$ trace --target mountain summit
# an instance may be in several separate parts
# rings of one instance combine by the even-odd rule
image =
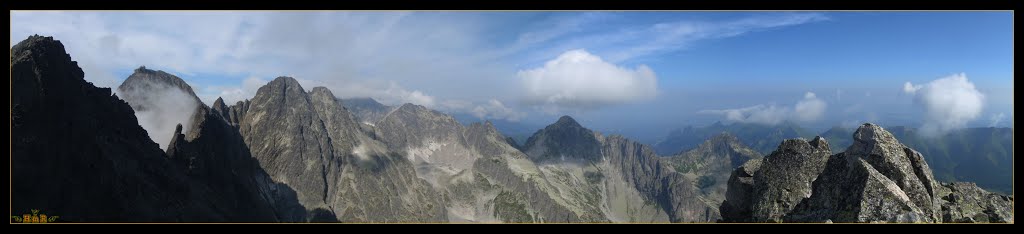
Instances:
[[[523,147],[532,160],[540,162],[548,160],[579,160],[594,161],[601,160],[600,143],[596,137],[594,132],[583,127],[571,117],[567,116],[563,116],[554,123],[537,132],[527,140]]]

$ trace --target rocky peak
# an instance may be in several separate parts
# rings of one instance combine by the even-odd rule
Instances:
[[[191,87],[182,79],[176,76],[160,70],[155,70],[147,69],[144,65],[134,70],[134,72],[117,88],[122,92],[129,92],[134,90],[138,90],[144,92],[158,88],[162,88],[154,86],[169,86],[177,88],[187,93],[190,97],[194,98],[197,102],[201,102]]]
[[[566,127],[575,128],[582,128],[582,127],[576,120],[571,117],[567,115],[560,117],[553,125]]]
[[[594,132],[581,126],[572,118],[568,116],[563,116],[556,122],[537,132],[529,138],[523,146],[528,156],[535,161],[541,161],[553,159],[560,160],[572,159],[593,160],[600,160],[601,156],[601,144],[595,136]]]
[[[853,164],[862,159],[873,171],[879,173],[889,181],[894,182],[905,195],[914,203],[909,208],[919,212],[925,217],[920,217],[921,221],[932,222],[938,221],[938,204],[935,196],[935,189],[938,185],[934,179],[931,170],[920,153],[902,144],[890,133],[881,127],[874,124],[866,123],[858,128],[853,135],[854,142],[844,153],[849,164]]]
[[[226,105],[221,97],[218,97],[214,102],[211,108],[212,108],[214,112],[219,114],[225,121],[230,122],[230,107]]]
[[[336,98],[331,91],[327,88],[323,86],[319,86],[315,87],[310,90],[310,94],[314,96],[321,96],[330,97],[336,99]]]

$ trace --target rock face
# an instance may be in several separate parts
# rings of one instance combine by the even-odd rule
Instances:
[[[346,111],[330,91],[322,87],[315,88],[307,94],[295,79],[288,77],[279,77],[259,89],[252,100],[231,107],[232,116],[238,116],[239,131],[252,154],[275,182],[287,185],[295,190],[295,198],[306,209],[304,214],[292,218],[356,221],[390,222],[437,221],[446,220],[442,200],[425,182],[417,178],[409,162],[389,151],[379,142],[363,134],[351,114]],[[275,199],[288,199],[291,194],[278,192]]]
[[[719,209],[722,217],[721,221],[730,222],[750,222],[752,215],[752,202],[754,195],[754,175],[760,168],[763,160],[749,160],[732,172],[728,181],[726,195],[725,193],[726,200],[722,202]]]
[[[973,183],[957,182],[952,183],[945,183],[938,187],[937,193],[941,200],[942,222],[964,222],[969,223],[980,222],[1009,223],[1013,223],[1013,197],[991,193],[983,190]]]
[[[769,155],[753,163],[748,162],[734,170],[729,181],[728,189],[737,191],[727,191],[726,199],[720,207],[724,221],[731,222],[781,222],[783,217],[802,201],[813,194],[811,185],[822,171],[826,161],[830,155],[829,144],[819,137],[809,141],[802,139],[789,139],[782,142],[777,149]]]
[[[456,222],[563,222],[600,221],[600,219],[588,219],[568,209],[557,192],[538,171],[537,167],[521,152],[507,143],[490,122],[478,123],[467,126],[461,125],[451,116],[413,104],[405,104],[390,113],[375,125],[374,131],[389,147],[405,154],[406,158],[414,164],[417,176],[426,180],[437,190],[442,191],[447,200],[448,220]]]
[[[528,149],[527,153],[532,160],[540,162],[550,160],[580,160],[593,161],[600,160],[600,143],[595,137],[593,132],[588,129],[584,128],[572,118],[568,116],[562,116],[557,122],[542,129],[529,138],[523,146],[523,149]]]
[[[707,140],[696,148],[670,157],[663,158],[675,171],[695,179],[703,195],[709,200],[714,202],[713,206],[717,207],[721,201],[725,200],[725,194],[727,190],[727,182],[733,170],[750,160],[760,160],[763,156],[740,142],[736,137],[728,133],[722,133]]]
[[[748,167],[738,168],[730,180],[730,189],[736,188],[737,192],[729,191],[726,202],[722,205],[723,221],[756,222],[771,221],[802,222],[926,222],[961,221],[1001,221],[1012,220],[1012,213],[1005,213],[1007,203],[1012,204],[1012,198],[992,194],[979,189],[975,186],[963,184],[944,186],[934,180],[931,171],[921,154],[900,143],[888,132],[874,124],[863,124],[853,135],[853,143],[845,152],[827,156],[828,146],[820,137],[807,143],[796,140],[786,140],[773,154],[766,157],[758,168]],[[748,187],[744,182],[751,169],[757,170],[753,175],[753,187]],[[750,216],[746,215],[745,203],[750,202]],[[960,197],[942,194],[947,189]],[[977,215],[978,219],[966,220],[967,215]],[[823,167],[820,160],[827,157]],[[749,198],[741,195],[749,194]]]
[[[751,200],[752,210],[752,221],[763,222],[763,221],[776,222],[782,221],[782,217],[790,211],[802,200],[812,195],[811,183],[815,181],[824,168],[826,161],[830,155],[830,150],[827,142],[822,137],[817,137],[809,142],[802,139],[791,139],[783,141],[775,152],[764,158],[759,170],[754,174],[753,195]]]
[[[66,52],[62,44],[50,37],[32,36],[11,48],[11,81],[13,86],[11,99],[12,125],[11,161],[12,185],[12,213],[28,213],[30,209],[37,209],[47,214],[60,216],[59,222],[106,222],[245,221],[275,221],[275,218],[257,198],[249,197],[250,191],[216,188],[218,183],[206,181],[188,175],[188,170],[167,157],[140,126],[130,105],[111,93],[110,88],[97,88],[83,79],[84,73]],[[218,199],[241,198],[234,204],[225,205]]]
[[[606,160],[618,170],[627,182],[638,191],[648,201],[655,203],[667,214],[671,222],[708,222],[720,218],[719,212],[714,208],[713,203],[702,196],[700,191],[695,185],[696,181],[675,172],[655,154],[653,149],[649,146],[628,140],[621,136],[616,135],[604,139],[602,151]]]

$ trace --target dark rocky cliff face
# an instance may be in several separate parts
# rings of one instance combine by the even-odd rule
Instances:
[[[766,156],[759,166],[751,164],[736,169],[730,180],[728,198],[722,205],[723,221],[746,222],[827,222],[957,222],[970,221],[993,222],[1012,222],[1012,198],[987,192],[971,184],[942,184],[935,180],[930,169],[920,153],[900,143],[888,132],[877,125],[863,124],[853,135],[853,144],[844,152],[827,156],[828,146],[820,137],[807,143],[800,140],[786,140],[773,155]]]
[[[225,205],[210,197],[232,198],[236,195],[247,196],[251,191],[241,191],[237,194],[218,194],[212,184],[192,178],[186,173],[187,169],[166,156],[139,125],[132,108],[112,93],[109,88],[98,88],[85,81],[83,72],[65,51],[62,44],[50,37],[33,36],[11,48],[11,67],[13,91],[12,96],[12,141],[12,211],[27,213],[29,209],[37,209],[67,222],[146,222],[264,220],[276,220],[273,216],[259,210],[259,203],[242,205]]]
[[[696,186],[695,180],[673,171],[667,163],[656,155],[651,147],[627,139],[621,136],[615,135],[606,138],[601,149],[606,159],[613,165],[617,165],[625,179],[641,193],[645,199],[656,204],[668,214],[671,222],[708,222],[716,220],[720,217],[718,210],[711,206]]]
[[[411,164],[403,158],[384,149],[357,155],[355,149],[361,145],[377,145],[382,144],[362,134],[351,113],[347,112],[330,91],[322,87],[316,87],[307,94],[295,79],[288,77],[279,77],[259,89],[254,99],[231,106],[229,119],[238,123],[240,133],[252,154],[275,182],[287,185],[295,190],[295,197],[308,213],[302,217],[334,217],[341,221],[394,222],[437,221],[446,220],[443,201],[425,182],[417,178]],[[288,200],[289,194],[279,194],[278,199]]]

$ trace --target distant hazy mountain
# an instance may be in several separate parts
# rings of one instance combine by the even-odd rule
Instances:
[[[375,124],[391,111],[395,109],[395,107],[384,105],[371,98],[349,98],[347,99],[341,99],[342,105],[350,112],[361,122],[372,124]]]
[[[1013,222],[1013,197],[987,192],[970,183],[941,183],[935,180],[931,169],[921,153],[899,142],[891,133],[876,125],[864,124],[851,135],[854,143],[843,152],[831,154],[827,141],[819,137],[810,140],[792,139],[782,142],[776,151],[760,160],[751,160],[735,170],[729,180],[727,199],[720,207],[724,222],[972,222]]]
[[[538,130],[544,127],[543,125],[529,123],[518,121],[511,121],[503,119],[484,119],[468,114],[461,113],[452,115],[456,120],[464,125],[469,125],[473,123],[489,121],[502,135],[512,138],[520,145],[524,144],[529,137]]]
[[[733,123],[727,125],[717,122],[711,125],[703,127],[698,127],[688,126],[684,128],[671,131],[666,137],[654,144],[655,149],[659,155],[665,156],[677,154],[685,150],[693,149],[706,140],[721,133],[726,132],[734,136],[742,142],[758,152],[765,155],[775,149],[779,142],[785,139],[804,137],[813,137],[813,133],[810,133],[794,123],[786,122],[775,126],[747,123]]]
[[[1013,133],[1012,128],[969,128],[954,131],[940,137],[925,137],[918,134],[916,129],[901,126],[887,128],[899,141],[922,153],[934,172],[937,179],[948,182],[957,181],[973,182],[984,188],[1008,194],[1012,193],[1013,151]],[[849,137],[854,133],[850,130],[838,127],[834,127],[821,135],[832,143],[833,152],[842,151],[852,143]]]

